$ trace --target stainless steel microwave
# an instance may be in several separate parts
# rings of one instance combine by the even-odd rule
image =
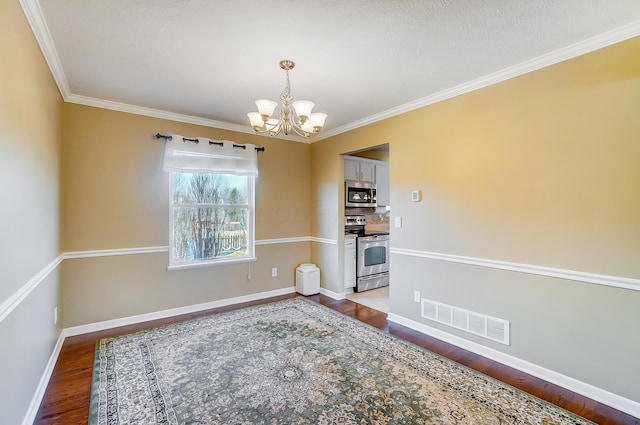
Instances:
[[[376,190],[376,185],[372,183],[353,181],[345,181],[345,207],[353,208],[362,207],[362,208],[377,207]]]

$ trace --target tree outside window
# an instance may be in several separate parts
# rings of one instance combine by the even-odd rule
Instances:
[[[193,173],[171,172],[171,212],[172,226],[170,247],[171,255],[171,265],[181,265],[206,262],[225,262],[253,256],[253,191],[254,177],[207,173]]]

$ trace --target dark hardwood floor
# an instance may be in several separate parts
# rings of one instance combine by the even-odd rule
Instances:
[[[321,295],[314,295],[307,298],[425,348],[511,385],[599,424],[606,425],[611,424],[640,425],[640,419],[631,416],[542,380],[410,329],[387,321],[386,314],[348,300],[337,300]],[[226,311],[257,304],[294,297],[298,295],[288,295],[270,299],[224,307],[202,312],[128,326],[67,338],[64,343],[35,421],[37,425],[57,424],[62,425],[74,425],[87,424],[90,399],[90,391],[95,341],[101,338],[119,335],[165,324],[185,320],[215,312]]]

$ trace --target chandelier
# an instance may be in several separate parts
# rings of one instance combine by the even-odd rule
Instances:
[[[267,133],[272,137],[282,132],[287,135],[293,131],[300,136],[308,138],[310,135],[319,133],[324,124],[327,114],[323,113],[311,113],[315,103],[307,100],[299,100],[294,102],[291,93],[289,77],[288,71],[295,67],[295,63],[290,60],[283,60],[279,62],[280,66],[286,72],[286,85],[280,96],[281,104],[279,118],[274,118],[273,115],[278,103],[270,100],[255,100],[259,112],[251,112],[247,114],[253,129],[256,133]]]

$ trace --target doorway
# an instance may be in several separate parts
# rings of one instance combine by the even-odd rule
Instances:
[[[355,179],[361,179],[368,184],[374,184],[377,197],[376,207],[366,208],[357,208],[345,207],[343,214],[351,220],[356,216],[362,216],[366,218],[365,232],[370,235],[388,235],[390,230],[389,220],[391,207],[390,203],[390,181],[389,174],[390,166],[389,143],[370,147],[361,150],[344,153],[345,167],[345,184]],[[345,280],[344,291],[346,298],[352,301],[386,313],[389,309],[389,286],[374,285],[372,289],[362,291],[361,284],[353,285],[354,280],[360,282],[367,277],[350,277],[346,275],[352,271],[360,269],[351,263],[350,256],[345,255]],[[351,288],[356,285],[360,292],[356,292]],[[363,233],[359,233],[358,238],[363,237]],[[353,233],[353,229],[348,229]]]

